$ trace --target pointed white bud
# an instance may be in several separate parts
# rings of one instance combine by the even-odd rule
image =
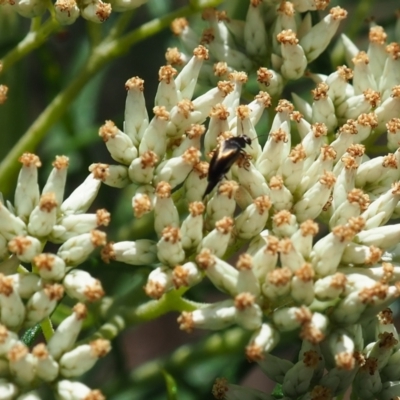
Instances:
[[[257,0],[250,1],[250,2],[245,21],[244,30],[244,38],[247,55],[254,56],[262,59],[265,55],[267,51],[267,33],[265,29],[265,25],[263,20],[263,16],[262,3]]]
[[[259,329],[253,334],[251,339],[246,347],[246,355],[249,360],[258,362],[260,366],[264,369],[264,364],[263,360],[267,361],[266,360],[270,355],[270,353],[279,342],[279,334],[276,329],[273,325],[267,323],[263,323]]]
[[[324,51],[331,41],[337,30],[341,21],[347,17],[347,11],[338,6],[330,9],[329,14],[327,15],[315,25],[301,38],[300,42],[309,63],[314,60]]]
[[[61,380],[56,383],[55,390],[60,400],[84,400],[88,398],[94,397],[96,399],[103,399],[104,397],[99,390],[92,390],[85,385],[79,382],[75,382],[67,380]]]
[[[133,77],[124,84],[127,91],[127,96],[125,106],[125,114],[124,131],[131,139],[134,145],[138,146],[149,123],[149,121],[143,92],[144,90],[144,81],[138,77]]]
[[[32,326],[41,321],[52,313],[64,294],[64,287],[60,284],[46,284],[42,289],[34,294],[28,301],[26,307],[27,315],[26,313],[25,326]]]
[[[204,236],[201,242],[198,247],[198,252],[202,249],[207,249],[218,257],[223,257],[229,244],[231,237],[232,230],[234,225],[233,219],[229,217],[225,217],[220,220],[216,222],[214,229]]]
[[[154,102],[156,107],[162,107],[169,111],[178,101],[178,95],[175,83],[174,77],[177,73],[177,70],[170,65],[160,67],[158,74],[159,78],[159,83]]]
[[[245,239],[249,239],[257,235],[263,230],[268,219],[269,213],[269,209],[271,208],[272,204],[268,196],[260,196],[254,200],[253,204],[249,205],[235,220],[235,227],[239,238]]]
[[[196,47],[193,51],[193,56],[188,62],[182,69],[175,80],[176,88],[178,92],[179,101],[184,98],[191,99],[197,82],[198,75],[200,71],[203,64],[204,60],[208,60],[209,57],[207,48],[201,45]]]
[[[207,276],[216,288],[224,292],[234,295],[238,294],[238,284],[239,274],[238,270],[226,262],[215,256],[207,249],[202,249],[196,257],[196,262],[199,267],[205,271]]]
[[[158,267],[152,270],[148,276],[147,282],[144,288],[146,295],[157,300],[161,298],[166,292],[174,288],[173,277],[173,271],[168,267]]]
[[[110,154],[113,159],[118,162],[125,165],[129,165],[137,156],[138,152],[136,148],[133,144],[131,138],[120,130],[117,127],[113,122],[109,120],[99,129],[99,136],[103,139]]]
[[[154,180],[155,184],[162,182],[167,182],[174,188],[183,182],[196,164],[200,161],[200,156],[201,154],[199,150],[193,147],[191,147],[184,152],[181,156],[174,157],[161,163],[156,169],[155,173],[156,175]]]
[[[103,339],[98,339],[87,344],[83,344],[68,352],[63,354],[59,361],[60,369],[60,374],[65,377],[75,377],[81,375],[93,367],[98,360],[98,359],[104,357],[111,349],[110,341]]]
[[[35,256],[39,254],[42,248],[42,244],[36,237],[30,236],[17,236],[10,240],[8,244],[8,248],[10,252],[15,254],[21,261],[26,262],[31,262]]]
[[[37,376],[42,379],[46,382],[54,381],[57,377],[59,372],[59,368],[58,364],[49,353],[44,343],[37,344],[32,350],[32,355],[37,358],[36,373]]]
[[[232,300],[223,301],[205,305],[201,308],[190,312],[183,312],[178,319],[180,329],[189,332],[196,328],[198,329],[219,330],[226,328],[234,324],[237,311]]]
[[[66,181],[69,162],[68,157],[64,156],[56,156],[55,160],[52,164],[53,168],[42,191],[42,196],[46,193],[54,193],[56,202],[59,207],[63,200]]]
[[[182,245],[185,250],[187,250],[198,246],[203,236],[203,220],[204,204],[200,202],[193,202],[189,204],[189,214],[183,221],[181,225]]]
[[[76,188],[71,194],[62,204],[60,208],[61,212],[66,215],[83,213],[87,211],[96,197],[101,184],[100,180],[95,178],[94,174],[90,174],[81,185]]]
[[[191,287],[195,285],[200,282],[203,278],[203,274],[194,262],[188,262],[184,264],[176,266],[173,271],[172,277],[174,286],[177,289],[181,287]]]
[[[54,359],[58,360],[64,352],[71,350],[77,339],[82,327],[83,322],[87,315],[87,310],[85,305],[81,303],[77,303],[73,308],[73,313],[62,321],[55,331],[53,335],[50,339],[47,346],[49,352]]]
[[[102,257],[105,262],[109,262],[110,260],[114,260],[132,265],[146,265],[154,263],[157,261],[156,243],[154,241],[146,239],[140,239],[136,241],[125,241],[113,243],[109,243],[102,251]]]
[[[238,189],[238,184],[234,181],[223,181],[218,187],[217,193],[208,201],[206,211],[206,226],[211,228],[220,220],[225,217],[233,217],[236,207],[235,195]]]
[[[328,94],[332,100],[336,107],[344,101],[344,100],[354,96],[354,89],[352,85],[347,82],[353,77],[353,73],[351,69],[344,65],[337,67],[337,70],[329,75],[326,80],[326,85],[327,83],[329,87]]]
[[[50,234],[56,222],[58,203],[57,205],[55,194],[51,192],[47,192],[40,197],[39,204],[35,207],[30,215],[29,220],[28,227],[28,231],[31,235],[39,237],[44,237]]]
[[[25,153],[19,158],[19,162],[23,165],[19,173],[18,178],[17,186],[15,190],[15,198],[14,202],[16,215],[25,221],[28,221],[29,215],[39,202],[39,187],[37,182],[38,174],[38,169],[42,164],[38,156],[30,153]]]
[[[179,227],[179,214],[177,209],[171,196],[171,185],[167,182],[162,181],[157,184],[156,190],[156,194],[154,206],[154,227],[155,231],[159,237],[162,235],[163,230],[167,227]]]
[[[283,76],[287,79],[296,80],[303,76],[307,66],[307,59],[305,53],[296,36],[296,33],[289,29],[288,30],[284,30],[277,35],[277,39],[281,46],[281,52],[283,60],[283,63],[281,67],[281,72]]]
[[[67,240],[58,250],[57,255],[63,259],[67,265],[71,266],[75,266],[80,264],[87,259],[93,250],[100,246],[104,246],[106,243],[106,235],[104,232],[97,230],[93,230],[89,233],[86,233],[79,235],[73,237]]]
[[[9,364],[10,371],[13,378],[17,384],[25,386],[32,384],[35,377],[37,360],[29,351],[28,347],[21,342],[17,342],[8,352],[7,357]]]
[[[332,232],[321,239],[315,244],[311,253],[311,262],[316,273],[320,276],[327,276],[335,273],[347,244],[352,241],[357,232],[362,229],[363,224],[363,220],[359,218],[358,219],[354,218],[354,224],[338,226],[332,229]]]
[[[163,229],[160,239],[157,244],[157,255],[160,262],[164,264],[168,265],[172,267],[181,263],[185,258],[185,253],[182,246],[181,233],[179,228],[170,226],[168,226]]]
[[[74,269],[68,273],[65,277],[63,281],[63,285],[67,294],[72,298],[76,299],[79,301],[85,302],[87,301],[92,302],[96,301],[100,299],[104,296],[104,291],[102,287],[101,282],[97,279],[93,278],[88,272],[76,269]]]

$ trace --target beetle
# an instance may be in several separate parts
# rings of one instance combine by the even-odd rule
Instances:
[[[202,199],[209,194],[230,169],[235,162],[242,156],[248,156],[244,149],[247,145],[251,145],[252,140],[246,135],[241,135],[236,137],[232,137],[225,140],[217,147],[210,161],[208,174],[207,178],[208,184]]]

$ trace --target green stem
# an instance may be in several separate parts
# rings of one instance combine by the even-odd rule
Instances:
[[[187,16],[192,15],[200,10],[196,8],[190,7],[183,7],[163,17],[147,22],[140,27],[120,38],[113,40],[108,36],[93,49],[87,61],[79,73],[65,89],[55,97],[47,107],[38,117],[10,151],[0,165],[0,186],[4,194],[9,193],[19,169],[18,157],[24,152],[32,152],[41,141],[53,125],[59,120],[82,89],[96,74],[106,63],[120,56],[129,50],[131,46],[157,33],[170,25],[173,20],[178,17]],[[5,61],[7,67],[22,56],[19,52],[11,53],[6,56]],[[214,7],[223,1],[221,0],[211,0],[203,3],[201,8]],[[25,44],[25,50],[33,48],[37,47],[35,40],[29,39],[29,33],[24,40],[29,42],[31,45]],[[47,26],[48,31],[53,31],[54,27],[51,21]],[[35,38],[44,40],[44,32],[40,37],[33,34]]]
[[[7,54],[2,58],[2,73],[4,73],[12,66],[18,61],[37,48],[45,42],[51,34],[55,32],[61,25],[55,20],[51,19],[47,20],[44,24],[39,27],[38,22],[35,18],[31,25],[31,30],[27,34],[24,39]]]
[[[141,322],[153,320],[172,311],[176,311],[180,312],[185,311],[192,311],[202,306],[203,305],[195,303],[181,297],[189,288],[182,288],[177,290],[172,290],[166,293],[161,299],[149,301],[137,307],[132,307],[122,306],[112,311],[112,316],[98,329],[96,333],[84,341],[89,342],[94,339],[99,337],[111,340],[115,338],[120,332],[124,330],[126,326],[130,326],[135,325]]]
[[[47,343],[49,342],[54,333],[54,330],[51,322],[50,317],[48,317],[44,319],[40,324],[42,331]]]

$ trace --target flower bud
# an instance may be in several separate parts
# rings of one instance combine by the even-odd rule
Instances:
[[[193,147],[191,147],[182,154],[182,156],[174,157],[168,160],[163,162],[158,166],[156,170],[155,183],[167,182],[174,188],[183,182],[196,164],[200,161],[200,151]]]
[[[62,280],[66,272],[66,267],[65,263],[61,258],[54,255],[50,253],[43,253],[36,256],[33,260],[34,265],[35,265],[39,272],[39,275],[45,280],[53,281],[57,281]]]
[[[32,383],[35,377],[36,368],[37,360],[33,355],[29,353],[29,350],[27,346],[21,342],[17,342],[7,353],[7,358],[9,362],[9,366],[11,374],[16,383],[20,385],[26,386]]]
[[[185,258],[185,253],[182,246],[181,233],[179,228],[168,226],[163,229],[161,237],[157,244],[157,256],[160,262],[170,266],[174,266],[180,264]]]
[[[100,180],[95,178],[94,174],[92,172],[85,180],[81,185],[77,187],[65,201],[61,204],[60,210],[64,215],[77,214],[83,213],[87,211],[96,197],[101,184]]]
[[[174,105],[179,101],[176,87],[174,77],[177,73],[177,70],[170,65],[165,65],[160,68],[158,73],[159,79],[159,83],[154,102],[156,106],[165,108],[167,110],[171,110]]]
[[[118,129],[115,124],[111,121],[107,121],[99,130],[99,136],[103,139],[110,154],[113,159],[118,162],[125,165],[129,165],[137,156],[138,151],[135,146],[134,146],[130,137]]]
[[[62,25],[69,25],[73,24],[80,15],[80,11],[75,0],[57,0],[54,4],[55,14],[56,20]]]
[[[203,217],[204,207],[203,203],[199,202],[193,202],[189,204],[189,214],[183,221],[181,225],[182,245],[185,250],[197,247],[202,239],[203,235]]]
[[[1,314],[0,319],[1,323],[5,325],[9,329],[14,330],[18,330],[23,322],[26,314],[25,306],[22,301],[20,296],[14,286],[13,278],[9,276],[7,277],[0,273],[0,298]]]
[[[199,329],[220,330],[235,324],[236,309],[232,299],[205,305],[201,308],[190,312],[183,311],[178,320],[180,329],[190,333],[195,328]]]
[[[40,199],[39,203],[33,210],[29,218],[28,228],[28,232],[33,236],[40,237],[44,237],[50,234],[56,222],[58,204],[57,204],[54,193],[49,192],[42,195]]]
[[[146,295],[150,297],[158,300],[169,290],[173,288],[173,284],[172,271],[169,267],[158,267],[152,270],[148,276],[147,282],[144,288]]]
[[[326,48],[335,34],[339,26],[340,21],[348,16],[346,11],[340,7],[333,7],[330,11],[328,15],[324,17],[321,21],[312,27],[300,40],[300,45],[304,50],[308,62],[315,60]]]
[[[228,246],[230,240],[233,227],[233,221],[230,217],[225,217],[219,221],[215,224],[215,228],[204,237],[198,247],[198,252],[202,249],[207,249],[218,257],[222,257],[225,253]]]
[[[76,341],[81,330],[83,322],[87,315],[87,310],[85,305],[81,303],[77,303],[73,308],[73,313],[62,321],[55,331],[53,335],[50,339],[47,346],[49,352],[53,358],[57,360],[67,351],[71,350]]]
[[[185,98],[192,99],[194,91],[199,73],[203,64],[204,60],[208,60],[209,57],[207,48],[201,45],[194,48],[192,57],[182,69],[175,80],[176,87],[179,94],[180,99]]]
[[[171,196],[171,185],[167,182],[158,182],[156,189],[156,194],[154,208],[154,228],[158,236],[161,236],[164,229],[168,227],[179,227],[179,214]]]
[[[206,274],[216,288],[233,296],[239,293],[238,289],[239,279],[239,271],[226,262],[213,255],[209,249],[203,248],[198,254],[196,258],[196,262],[199,268],[205,271]]]
[[[247,207],[235,220],[235,227],[239,238],[245,239],[249,239],[255,236],[261,232],[264,228],[268,219],[269,213],[269,209],[271,208],[272,204],[268,196],[260,196],[254,200],[253,204]]]
[[[159,160],[163,158],[167,149],[167,139],[166,132],[167,124],[169,120],[170,116],[169,112],[163,107],[159,107],[157,106],[153,108],[154,116],[150,123],[144,132],[143,137],[140,142],[139,149],[139,154],[142,155],[147,152],[151,151],[156,154]]]
[[[110,260],[114,260],[132,265],[146,265],[155,263],[157,260],[157,253],[156,244],[154,241],[146,239],[140,239],[136,241],[126,241],[114,243],[108,243],[102,251],[102,258],[107,264]]]
[[[267,364],[268,357],[274,357],[270,353],[279,342],[279,334],[273,326],[264,322],[259,329],[253,334],[246,348],[246,356],[249,360],[258,362],[265,373],[268,368]],[[292,363],[282,360],[282,364],[286,370]]]
[[[242,328],[250,330],[254,330],[260,328],[262,324],[262,318],[263,314],[261,309],[259,305],[255,302],[255,296],[251,293],[243,292],[238,294],[235,298],[236,317],[236,321]]]
[[[181,287],[190,287],[194,286],[202,280],[203,275],[195,263],[191,262],[184,263],[186,264],[176,266],[173,271],[172,277],[174,286],[177,290]]]
[[[125,82],[125,89],[127,90],[127,94],[125,106],[125,112],[124,131],[131,139],[134,145],[138,146],[149,123],[149,118],[147,112],[143,91],[144,91],[144,81],[138,77],[134,77]],[[143,153],[139,151],[141,155]]]
[[[58,224],[53,227],[50,237],[51,241],[57,243],[62,243],[77,235],[89,232],[100,226],[108,226],[111,218],[110,213],[104,209],[100,209],[95,212],[97,213],[70,215],[66,216],[58,220]]]
[[[294,80],[298,79],[303,75],[305,70],[307,66],[307,61],[305,53],[296,36],[296,33],[289,29],[283,31],[277,35],[277,39],[281,46],[281,52],[283,60],[281,68],[281,73],[286,79],[290,79]]]
[[[39,187],[37,182],[38,174],[38,169],[42,164],[38,156],[30,153],[25,153],[17,160],[23,165],[19,173],[18,178],[17,186],[15,190],[15,197],[14,201],[15,209],[15,214],[24,221],[28,221],[31,212],[39,202]]]
[[[97,339],[87,344],[83,344],[68,352],[63,354],[59,361],[60,369],[60,374],[65,377],[75,377],[81,375],[93,367],[99,358],[104,357],[111,349],[110,341],[103,339]]]
[[[85,385],[79,382],[75,382],[67,380],[61,380],[56,383],[55,390],[60,400],[83,400],[93,398],[101,400],[105,398],[99,390],[92,390]]]
[[[100,282],[100,281],[92,277],[88,272],[76,269],[74,269],[68,273],[65,277],[63,281],[63,285],[67,294],[72,298],[76,299],[83,302],[87,301],[92,302],[96,301],[100,299],[104,296],[104,291]]]
[[[100,0],[96,0],[92,2],[93,1],[86,0],[82,5],[81,12],[81,16],[85,19],[89,21],[97,23],[101,23],[105,21],[109,18],[112,9],[111,4],[104,3]]]
[[[78,265],[85,261],[94,249],[100,246],[104,246],[106,243],[106,235],[104,232],[97,230],[93,230],[89,233],[86,233],[75,236],[69,239],[59,247],[57,255],[64,260],[67,265],[72,266]]]
[[[64,287],[60,284],[46,284],[42,289],[34,294],[28,301],[26,306],[27,316],[26,314],[25,325],[28,326],[32,326],[41,321],[45,318],[49,316],[53,311],[57,305],[59,300],[63,297],[64,293]]]
[[[32,18],[40,16],[46,11],[46,5],[44,1],[42,0],[19,0],[17,3],[17,12],[24,17],[28,18]]]
[[[35,237],[31,236],[17,236],[8,242],[8,247],[9,251],[15,254],[21,261],[26,262],[31,262],[36,255],[40,253],[42,246],[41,242]]]
[[[235,195],[238,188],[238,184],[234,181],[223,181],[219,186],[216,195],[212,196],[207,204],[206,217],[206,222],[207,226],[212,227],[220,220],[225,217],[232,217],[236,208]]]
[[[64,156],[56,156],[52,164],[53,168],[42,191],[42,196],[46,193],[54,193],[56,202],[58,206],[61,205],[63,200],[66,181],[69,162],[68,157]]]
[[[145,152],[139,157],[133,160],[129,167],[128,173],[130,180],[136,183],[143,184],[150,183],[153,179],[154,174],[155,166],[158,162],[158,156],[152,151],[150,150]]]
[[[59,368],[58,364],[49,353],[46,347],[43,343],[36,345],[32,350],[32,355],[37,358],[36,375],[40,378],[47,382],[51,382],[57,378],[59,372]]]

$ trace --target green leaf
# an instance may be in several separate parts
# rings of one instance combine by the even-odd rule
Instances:
[[[177,387],[175,379],[165,370],[162,370],[162,371],[166,385],[166,387],[168,395],[168,400],[175,400],[178,398],[177,395]]]

